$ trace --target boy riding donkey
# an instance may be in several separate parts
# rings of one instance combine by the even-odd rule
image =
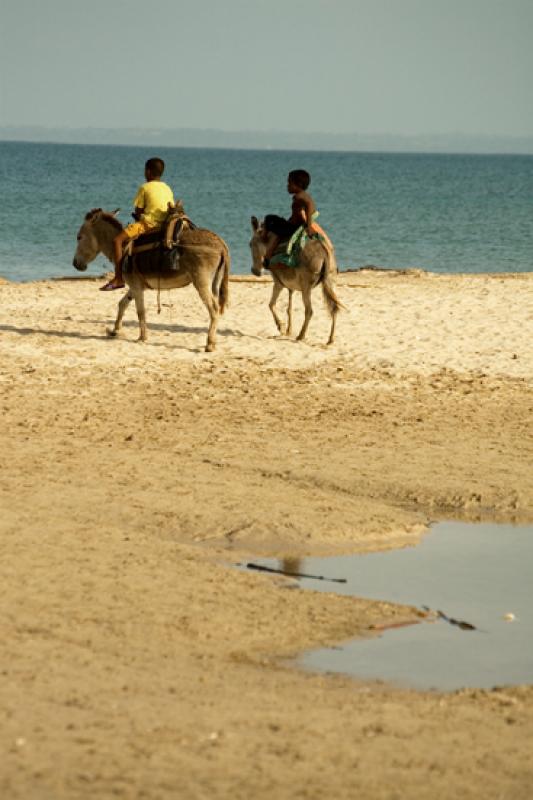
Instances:
[[[253,234],[250,243],[252,259],[252,274],[260,276],[264,267],[272,271],[273,287],[269,306],[280,335],[291,335],[292,325],[292,295],[294,291],[301,292],[304,308],[304,321],[297,338],[300,342],[305,340],[307,329],[313,313],[311,294],[316,287],[321,287],[327,310],[332,320],[328,344],[332,344],[334,340],[336,317],[342,306],[335,292],[337,269],[333,245],[323,230],[315,221],[318,214],[313,200],[306,190],[310,182],[309,173],[304,170],[293,170],[288,175],[287,190],[293,197],[290,219],[285,219],[275,215],[267,215],[261,224],[255,215],[251,219]],[[289,290],[289,301],[287,311],[287,325],[283,323],[276,311],[276,302],[283,289]]]
[[[169,207],[174,205],[174,198],[173,193],[169,186],[161,180],[165,165],[161,158],[150,158],[145,165],[145,175],[146,181],[139,189],[134,200],[134,210],[133,215],[136,221],[128,225],[115,237],[113,245],[115,273],[112,279],[102,287],[100,287],[101,292],[124,288],[124,283],[122,273],[123,248],[125,243],[135,239],[144,234],[160,230],[167,216]]]
[[[287,183],[287,190],[293,197],[291,209],[291,215],[288,219],[272,214],[265,216],[263,223],[263,228],[265,240],[269,240],[263,261],[263,267],[273,270],[287,264],[292,264],[291,253],[292,249],[301,250],[305,244],[306,238],[318,237],[329,247],[332,248],[331,242],[321,227],[317,224],[316,219],[318,212],[312,197],[307,191],[311,179],[308,171],[297,169],[289,173]],[[275,253],[281,241],[289,240],[285,253]]]

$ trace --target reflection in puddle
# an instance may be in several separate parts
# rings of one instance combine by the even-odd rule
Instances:
[[[457,689],[464,686],[485,687],[506,684],[533,683],[533,527],[446,522],[434,525],[431,532],[417,547],[374,554],[302,560],[288,570],[348,579],[345,585],[305,578],[297,579],[303,588],[354,595],[440,610],[451,620],[468,621],[476,630],[463,629],[440,618],[432,624],[422,624],[388,630],[378,637],[350,642],[339,647],[310,652],[298,662],[309,669],[350,674],[361,678],[386,680],[417,688]],[[284,565],[271,561],[261,562],[284,569]]]
[[[281,567],[284,573],[291,574],[297,574],[302,571],[301,564],[301,559],[296,557],[292,558],[288,557],[283,559],[281,563]]]

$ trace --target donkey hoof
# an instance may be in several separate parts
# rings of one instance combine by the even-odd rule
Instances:
[[[215,349],[215,344],[212,343],[208,343],[205,348],[205,352],[213,352]]]
[[[120,332],[112,328],[106,328],[106,335],[110,338],[117,338]]]

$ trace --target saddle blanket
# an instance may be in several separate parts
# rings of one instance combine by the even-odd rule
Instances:
[[[324,243],[328,249],[333,250],[333,246],[329,238],[326,233],[316,221],[317,213],[313,214],[312,225],[313,235],[310,237],[304,225],[300,226],[293,234],[289,240],[281,241],[270,260],[270,264],[282,264],[295,268],[299,267],[300,255],[309,239],[318,240]]]
[[[136,266],[143,274],[160,275],[170,272],[174,272],[179,269],[179,243],[182,232],[187,228],[194,230],[197,226],[185,215],[182,202],[178,200],[174,208],[170,210],[166,220],[162,227],[155,231],[144,234],[126,245],[123,269],[126,273]]]

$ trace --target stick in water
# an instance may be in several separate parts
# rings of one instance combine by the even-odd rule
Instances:
[[[438,610],[435,612],[439,618],[449,623],[458,627],[462,630],[478,630],[475,626],[465,621],[455,619],[449,617],[441,611]],[[427,606],[421,606],[425,611],[429,612],[433,611]]]
[[[313,575],[296,572],[292,572],[256,564],[250,562],[246,564],[246,568],[250,569],[272,573],[281,574],[286,576],[304,578],[329,581],[329,582],[346,583],[348,579],[340,578],[332,578],[325,576]]]

